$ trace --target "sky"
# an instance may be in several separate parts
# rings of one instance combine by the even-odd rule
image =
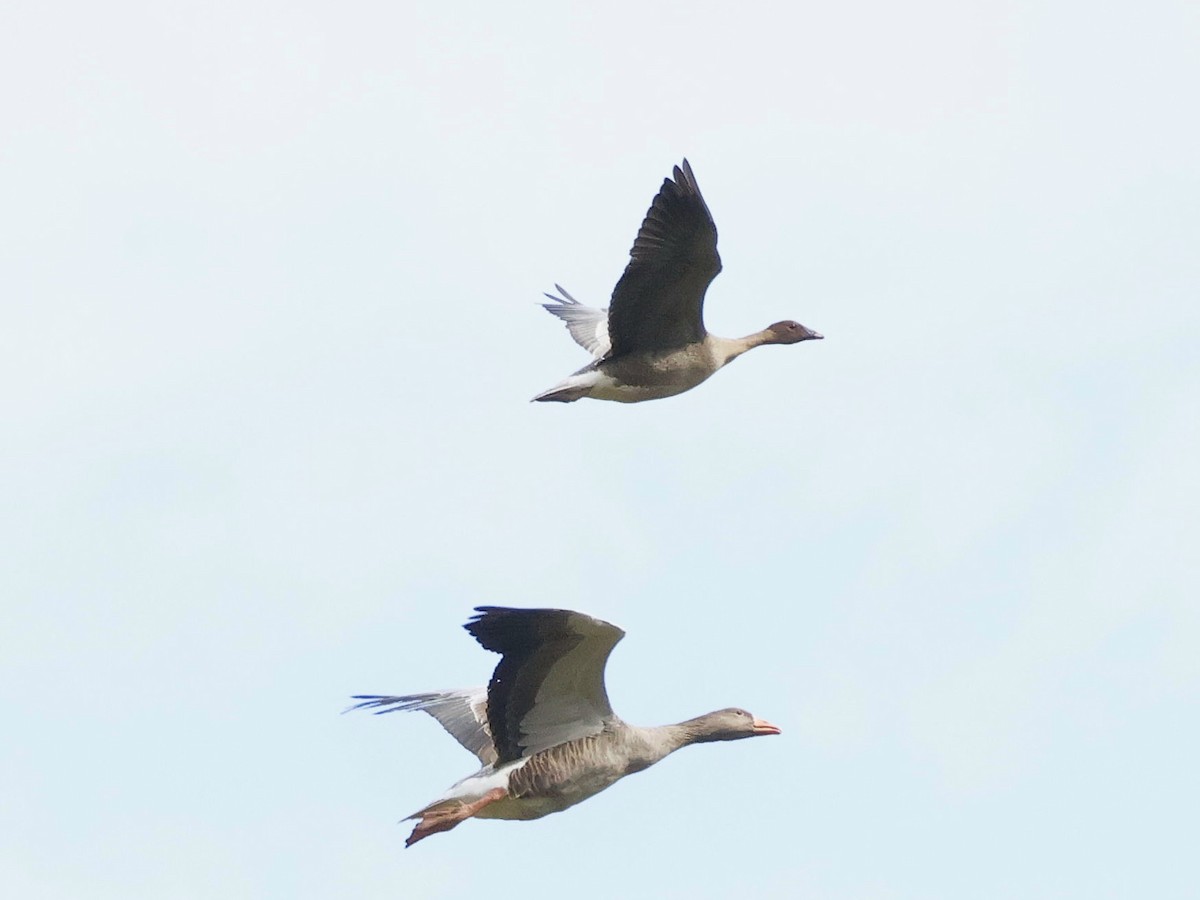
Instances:
[[[1072,2],[625,3],[125,2],[21,4],[0,29],[0,479],[0,688],[7,736],[0,746],[0,884],[20,898],[515,897],[1026,898],[1192,897],[1200,874],[1194,847],[1200,749],[1200,523],[1200,237],[1199,6],[1154,0],[1133,8]],[[405,851],[402,819],[475,767],[428,716],[339,715],[353,693],[404,693],[484,684],[496,660],[459,628],[477,604],[570,607],[613,621],[628,633],[609,661],[609,697],[627,721],[654,725],[737,704],[781,726],[781,737],[690,748],[578,807],[534,822],[474,821]],[[686,155],[717,221],[724,270],[708,292],[707,327],[733,337],[794,317],[827,340],[752,352],[689,394],[645,404],[527,402],[588,360],[537,302],[557,281],[584,302],[604,306],[654,191]]]

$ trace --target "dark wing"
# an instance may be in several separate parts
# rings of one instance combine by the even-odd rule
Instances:
[[[625,632],[608,623],[569,610],[478,607],[479,615],[464,626],[486,649],[503,654],[488,686],[488,720],[500,765],[557,745],[600,732],[613,715],[604,686],[604,670],[609,654]]]
[[[631,250],[631,260],[614,290],[609,310],[608,329],[613,357],[635,352],[669,350],[702,340],[707,335],[703,322],[703,301],[708,286],[721,270],[716,228],[686,158],[681,169],[675,166],[672,179],[666,179],[648,211]]]
[[[487,691],[483,687],[467,690],[434,692],[404,696],[358,695],[352,699],[363,701],[346,710],[374,709],[376,714],[398,711],[424,711],[433,717],[464,747],[471,752],[486,766],[495,763],[497,755],[487,723]]]

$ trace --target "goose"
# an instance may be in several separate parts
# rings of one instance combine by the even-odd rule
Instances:
[[[482,767],[405,820],[418,820],[405,847],[436,833],[448,831],[469,818],[531,820],[564,810],[595,795],[627,775],[644,770],[680,748],[691,744],[779,734],[781,729],[738,708],[727,708],[672,725],[642,728],[625,723],[612,710],[605,690],[604,673],[607,658],[625,632],[611,624],[579,612],[561,609],[528,609],[482,606],[464,627],[485,649],[502,654],[487,687],[396,696],[355,695],[359,702],[345,710],[373,709],[376,714],[420,710],[434,717],[461,745],[477,757]]]
[[[571,337],[594,357],[591,363],[532,399],[537,402],[573,402],[585,397],[628,403],[664,398],[690,390],[746,351],[767,344],[790,344],[824,338],[817,332],[791,320],[777,322],[760,331],[742,338],[722,338],[707,332],[703,319],[704,294],[722,267],[717,250],[717,230],[687,159],[664,182],[647,213],[630,252],[630,261],[613,291],[609,308],[601,309],[583,305],[556,283],[557,294],[544,294],[551,302],[542,306],[564,321]]]

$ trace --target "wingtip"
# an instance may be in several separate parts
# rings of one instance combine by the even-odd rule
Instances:
[[[350,698],[359,701],[360,701],[343,709],[340,714],[344,714],[355,711],[367,708],[375,703],[380,697],[376,695],[354,695]]]
[[[561,296],[558,296],[544,291],[542,295],[553,301],[560,306],[573,306],[580,305],[578,301],[567,291],[560,285],[556,283],[554,286]],[[557,307],[552,307],[542,303],[543,307],[552,311]]]
[[[472,627],[496,611],[505,608],[487,605],[483,606],[477,606],[473,608],[473,614],[462,627],[472,633]]]
[[[686,186],[699,195],[699,187],[690,163],[685,156],[682,163],[682,171],[685,181]]]

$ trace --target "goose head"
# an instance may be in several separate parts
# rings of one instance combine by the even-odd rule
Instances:
[[[777,735],[782,732],[778,727],[764,720],[757,718],[742,708],[727,708],[706,714],[688,722],[692,743],[735,740],[764,735]]]
[[[823,340],[823,335],[793,320],[784,320],[770,325],[764,332],[766,339],[763,343],[782,344],[791,344],[809,340]]]

